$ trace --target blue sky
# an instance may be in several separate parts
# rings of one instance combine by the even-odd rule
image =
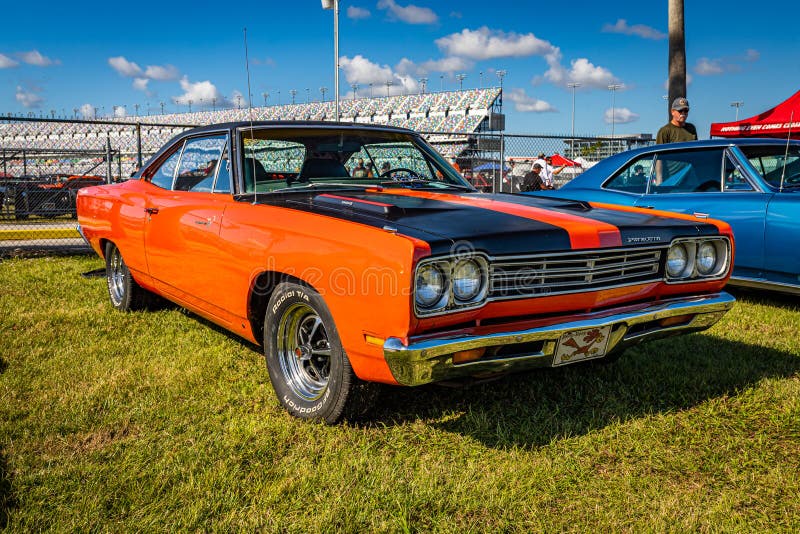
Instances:
[[[575,94],[575,129],[577,134],[611,134],[609,83],[623,85],[614,94],[615,133],[655,132],[666,120],[667,38],[667,0],[595,2],[573,0],[569,2],[384,0],[340,1],[340,90],[343,98],[352,93],[351,83],[359,83],[358,95],[368,95],[370,82],[375,95],[386,95],[385,80],[392,79],[391,93],[417,92],[424,76],[429,90],[458,89],[457,73],[464,73],[463,88],[499,85],[497,70],[507,71],[503,84],[509,133],[570,134],[573,96],[566,83],[581,83]],[[145,114],[164,103],[167,112],[191,109],[232,104],[248,93],[242,28],[247,28],[252,95],[255,104],[274,104],[291,102],[290,90],[296,90],[296,102],[321,99],[319,87],[328,87],[327,100],[333,96],[333,14],[322,9],[319,0],[243,2],[139,2],[126,4],[124,14],[107,2],[54,2],[43,0],[35,4],[7,3],[3,9],[4,28],[0,48],[0,113],[75,114],[98,108],[100,114]],[[800,46],[796,26],[800,5],[796,0],[774,0],[767,2],[696,0],[686,2],[688,97],[692,107],[689,119],[706,139],[711,122],[733,120],[737,111],[730,104],[741,100],[740,119],[768,109],[800,89]]]

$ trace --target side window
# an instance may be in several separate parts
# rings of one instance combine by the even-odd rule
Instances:
[[[722,174],[722,165],[724,156],[722,150],[696,150],[684,152],[665,152],[658,155],[654,166],[655,170],[650,190],[650,194],[689,193],[719,191]]]
[[[226,143],[218,166],[217,176],[214,188],[215,193],[231,193],[230,172],[229,143]]]
[[[173,189],[183,191],[211,192],[213,187],[215,175],[227,138],[223,135],[199,138],[187,140],[183,151]]]
[[[726,156],[725,161],[724,178],[723,185],[724,191],[752,191],[753,188],[744,176],[742,172],[734,163],[730,158]]]
[[[154,171],[152,173],[148,170],[145,174],[149,175],[149,180],[152,184],[165,189],[171,189],[177,164],[182,150],[179,148],[171,155]]]
[[[247,137],[243,138],[244,151],[243,168],[244,186],[244,192],[267,191],[280,187],[285,187],[288,182],[295,181],[306,158],[306,149],[304,145],[296,142],[278,139],[255,139]]]
[[[639,194],[645,194],[647,183],[653,171],[653,156],[649,155],[635,160],[620,171],[610,180],[605,183],[603,188]]]

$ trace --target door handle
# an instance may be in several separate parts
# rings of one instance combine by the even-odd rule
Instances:
[[[149,208],[145,208],[145,212],[152,215],[153,214],[157,214],[159,211],[159,209],[154,207],[147,207]]]

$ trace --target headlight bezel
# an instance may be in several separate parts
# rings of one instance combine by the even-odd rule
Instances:
[[[713,281],[725,278],[729,274],[732,250],[730,239],[726,236],[705,236],[694,238],[682,238],[674,239],[667,250],[664,265],[664,276],[666,283],[670,284]],[[686,265],[679,275],[671,275],[667,265],[667,261],[673,247],[683,246],[687,254]],[[700,260],[699,250],[706,245],[712,246],[715,252],[715,258],[713,266],[705,272],[698,264]]]
[[[489,290],[490,266],[488,256],[479,253],[466,256],[461,255],[457,256],[433,257],[423,259],[417,265],[414,272],[414,281],[412,298],[416,317],[424,318],[481,307],[486,303]],[[422,305],[418,299],[420,288],[418,281],[420,273],[429,268],[436,268],[442,273],[445,280],[444,288],[440,297],[430,306]],[[456,295],[454,276],[458,267],[471,262],[475,265],[479,274],[479,281],[477,290],[470,295]]]

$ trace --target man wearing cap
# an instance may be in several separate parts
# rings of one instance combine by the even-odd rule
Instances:
[[[656,143],[660,144],[698,140],[696,129],[693,124],[686,122],[690,108],[688,101],[685,97],[679,97],[672,102],[671,111],[671,121],[659,129],[656,138]]]
[[[541,172],[543,168],[539,163],[533,163],[531,171],[525,174],[519,187],[521,192],[526,192],[539,191],[547,188],[541,175]]]
[[[534,165],[537,164],[540,166],[540,175],[542,179],[544,184],[548,186],[552,186],[552,166],[549,166],[546,160],[546,157],[544,153],[539,153],[536,160],[534,160]]]

